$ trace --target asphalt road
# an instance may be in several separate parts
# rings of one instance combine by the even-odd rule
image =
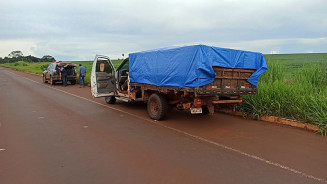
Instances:
[[[184,112],[170,110],[167,120],[159,122],[149,119],[144,104],[131,104],[119,101],[114,105],[107,105],[103,99],[95,99],[91,97],[90,88],[78,88],[78,85],[65,87],[58,85],[43,84],[41,77],[7,69],[0,68],[0,184],[38,184],[65,183],[69,184],[134,183],[268,183],[274,184],[279,183],[327,183],[327,138],[315,133],[299,129],[259,121],[247,120],[241,118],[218,113],[212,116],[197,116]]]

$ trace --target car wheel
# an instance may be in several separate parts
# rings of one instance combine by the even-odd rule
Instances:
[[[110,97],[105,97],[105,100],[107,104],[115,104],[116,100],[115,96],[108,96]]]
[[[147,104],[147,110],[149,115],[151,119],[158,120],[162,120],[166,117],[168,110],[168,104],[166,98],[162,95],[155,93],[150,96],[148,101]]]
[[[70,81],[71,85],[75,85],[76,84],[76,80],[72,81]]]
[[[53,85],[55,84],[55,82],[52,78],[52,76],[50,76],[50,84]]]

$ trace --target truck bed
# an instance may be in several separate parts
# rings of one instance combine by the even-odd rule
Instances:
[[[229,96],[252,95],[256,94],[257,90],[256,86],[251,84],[246,80],[256,71],[251,69],[235,69],[219,67],[213,67],[214,71],[215,71],[216,75],[214,82],[208,84],[200,87],[189,88],[171,87],[155,86],[155,85],[136,83],[130,83],[130,86],[136,89],[140,88],[143,90],[149,90],[158,91],[164,93],[176,93],[180,92],[195,93],[196,95],[211,96],[215,95],[222,96]]]

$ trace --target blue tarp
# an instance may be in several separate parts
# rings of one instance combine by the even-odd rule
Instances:
[[[202,86],[213,82],[216,75],[212,67],[215,66],[231,68],[254,69],[256,70],[247,81],[256,86],[261,74],[267,70],[266,62],[262,54],[260,53],[223,48],[200,45],[192,45],[194,46],[189,46],[159,49],[134,53],[129,54],[129,73],[131,82],[149,84],[158,86],[181,87],[185,88]]]

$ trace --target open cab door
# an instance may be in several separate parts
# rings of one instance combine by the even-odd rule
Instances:
[[[115,76],[116,72],[114,67],[109,57],[106,56],[96,55],[92,66],[91,79],[91,90],[93,97],[99,97],[114,96],[117,89],[117,80]]]

